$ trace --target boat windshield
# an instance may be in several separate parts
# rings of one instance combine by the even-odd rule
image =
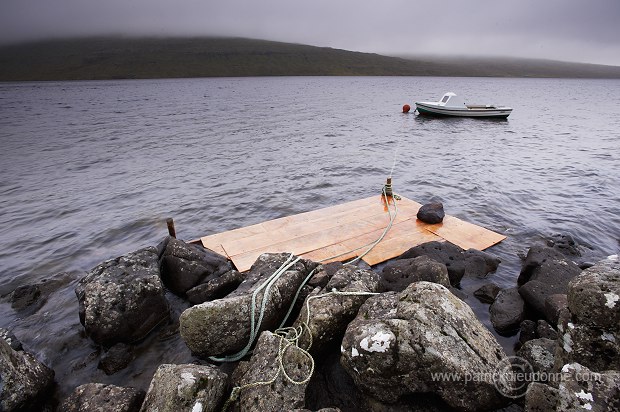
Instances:
[[[445,95],[442,99],[441,101],[442,103],[446,103],[448,100],[450,96],[449,95]]]

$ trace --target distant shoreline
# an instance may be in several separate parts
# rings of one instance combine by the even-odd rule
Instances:
[[[88,38],[61,39],[19,44],[0,47],[0,82],[29,81],[150,79],[177,78],[293,76],[404,76],[542,78],[585,78],[620,79],[620,67],[579,63],[513,58],[435,57],[430,56],[394,57],[321,47],[251,39],[210,37],[196,38],[141,38],[119,37],[92,37]]]

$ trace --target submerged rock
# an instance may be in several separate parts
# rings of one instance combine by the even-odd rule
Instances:
[[[485,303],[493,303],[501,289],[499,286],[493,283],[489,283],[482,286],[475,291],[474,290],[474,295],[480,302]]]
[[[192,364],[178,365],[164,364],[159,366],[153,377],[140,411],[145,412],[155,411],[162,412],[194,411],[207,412],[219,411],[225,400],[227,393],[228,375],[209,365],[196,365]]]
[[[413,282],[424,281],[434,282],[449,288],[451,286],[447,268],[443,263],[440,263],[426,256],[419,256],[419,257],[408,259],[399,259],[389,262],[384,268],[382,272],[382,283],[385,290],[399,292],[403,290]]]
[[[250,337],[251,321],[252,293],[256,290],[255,310],[256,330],[260,331],[277,328],[287,312],[299,288],[304,280],[316,264],[305,260],[300,260],[283,273],[272,285],[265,303],[262,322],[258,325],[259,313],[266,288],[260,288],[275,271],[289,259],[290,254],[263,254],[255,262],[243,283],[232,293],[225,298],[190,307],[180,315],[180,333],[190,350],[199,356],[218,356],[237,352],[246,346]]]
[[[69,397],[63,401],[59,408],[59,412],[138,412],[141,406],[145,395],[144,391],[128,387],[122,387],[98,383],[89,383],[77,387]]]
[[[158,255],[155,247],[149,247],[105,262],[97,266],[80,280],[75,290],[79,303],[80,320],[89,336],[97,343],[108,347],[120,342],[129,343],[142,339],[159,324],[169,319],[169,307],[160,278]]]
[[[186,292],[199,284],[208,282],[231,270],[233,265],[224,257],[199,245],[189,244],[175,238],[169,238],[161,258],[162,266],[162,280],[167,288],[179,296],[185,296]]]
[[[36,410],[41,406],[54,382],[54,371],[42,364],[30,353],[23,351],[15,351],[4,339],[0,339],[0,411],[14,412]]]
[[[38,285],[24,285],[15,289],[10,295],[10,299],[12,308],[17,310],[21,310],[26,308],[37,303],[38,303],[39,307],[43,302],[37,302],[41,296],[41,291]]]
[[[342,345],[342,364],[361,390],[384,402],[394,402],[405,395],[419,393],[434,393],[450,406],[462,410],[491,410],[505,404],[505,400],[499,395],[491,378],[499,361],[505,357],[503,350],[493,336],[478,320],[468,306],[453,295],[443,286],[427,282],[416,282],[400,293],[389,292],[369,298],[360,309],[357,318],[348,326]],[[438,379],[435,374],[452,374],[456,376],[485,376],[489,379]]]
[[[108,375],[114,374],[127,367],[134,358],[133,349],[131,345],[119,343],[111,347],[102,357],[98,364],[98,368],[103,370]]]

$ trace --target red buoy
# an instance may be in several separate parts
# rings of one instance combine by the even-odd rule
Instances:
[[[405,104],[402,109],[403,111],[403,113],[408,113],[410,111],[411,107],[407,104]]]

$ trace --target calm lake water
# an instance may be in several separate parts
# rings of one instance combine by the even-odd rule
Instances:
[[[571,234],[581,246],[584,261],[596,261],[620,250],[620,80],[444,78],[418,77],[369,78],[287,77],[35,83],[0,83],[0,297],[0,327],[11,329],[30,351],[55,370],[61,396],[88,380],[146,388],[158,364],[194,361],[180,337],[155,334],[136,349],[138,357],[126,370],[109,377],[97,368],[97,348],[82,334],[74,288],[79,277],[102,261],[159,242],[167,234],[165,218],[174,217],[179,237],[187,239],[378,194],[394,162],[394,191],[422,203],[435,200],[443,202],[447,213],[507,235],[507,240],[488,250],[503,259],[499,269],[486,280],[465,278],[462,289],[469,294],[488,279],[506,288],[514,285],[520,269],[520,256],[531,246],[557,234]],[[469,103],[501,103],[515,108],[507,121],[426,118],[400,112],[403,104],[420,100],[436,100],[447,90],[463,95]],[[39,310],[13,311],[5,296],[19,285],[43,282],[50,294]],[[480,318],[488,325],[488,306],[468,298]],[[509,352],[515,338],[498,338]],[[170,295],[178,313],[184,305]]]

